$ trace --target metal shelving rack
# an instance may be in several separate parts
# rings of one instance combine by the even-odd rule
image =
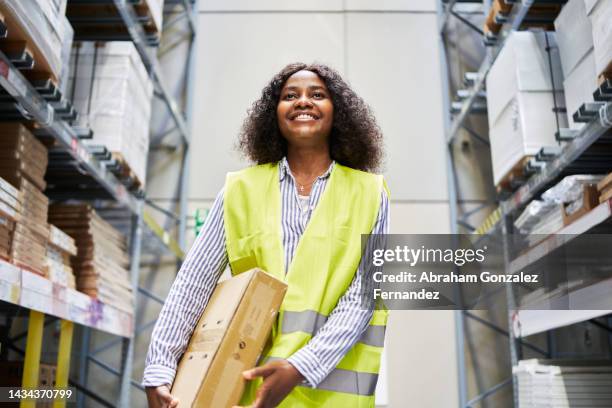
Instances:
[[[499,203],[498,209],[478,228],[471,227],[465,220],[458,217],[457,206],[457,189],[452,146],[467,117],[474,112],[475,102],[486,96],[485,85],[486,77],[509,33],[520,28],[535,0],[505,0],[512,5],[512,11],[506,18],[496,40],[489,44],[484,60],[476,73],[470,75],[471,87],[463,92],[464,97],[459,107],[451,103],[447,55],[448,20],[453,16],[481,34],[480,30],[454,12],[457,0],[440,0],[438,4],[438,13],[444,106],[445,112],[444,121],[446,131],[449,199],[451,208],[451,232],[456,234],[461,226],[483,235],[501,234],[504,242],[505,272],[510,273],[533,263],[566,244],[574,236],[582,234],[603,223],[612,223],[612,200],[605,201],[585,215],[514,259],[509,258],[507,236],[512,232],[513,220],[527,204],[564,175],[588,148],[604,138],[611,139],[612,117],[612,84],[607,80],[593,93],[597,102],[584,104],[579,111],[587,114],[586,125],[579,131],[561,130],[556,138],[564,142],[560,152],[551,160],[543,162],[541,170],[529,178],[521,187]],[[612,313],[608,302],[603,301],[612,288],[611,279],[568,293],[565,299],[581,304],[580,310],[521,310],[516,308],[510,286],[506,287],[506,298],[508,309],[508,331],[466,311],[456,311],[456,328],[459,383],[459,407],[471,407],[508,385],[513,384],[514,405],[518,404],[518,390],[515,377],[510,377],[468,400],[467,392],[464,344],[465,338],[464,327],[466,319],[473,319],[509,338],[511,364],[515,367],[522,354],[522,347],[526,347],[547,357],[552,357],[554,353],[550,350],[542,350],[526,342],[523,338],[580,322],[586,321]],[[468,0],[463,2],[481,4],[484,15],[488,15],[492,0]],[[592,323],[608,331],[612,329],[599,322]],[[483,138],[466,129],[474,137]],[[451,114],[451,105],[455,114]]]
[[[0,87],[14,99],[16,109],[24,114],[24,120],[34,120],[41,129],[36,134],[54,138],[63,150],[70,155],[76,165],[96,182],[98,190],[93,198],[111,199],[127,214],[130,246],[130,273],[134,294],[142,294],[162,303],[162,299],[138,286],[141,250],[174,255],[179,263],[184,255],[187,211],[187,186],[189,162],[189,133],[193,96],[189,85],[193,78],[196,44],[197,0],[164,1],[168,4],[178,4],[182,6],[179,18],[186,17],[190,28],[188,60],[186,67],[186,102],[182,111],[167,89],[161,74],[154,47],[141,26],[134,9],[134,2],[125,0],[72,0],[78,2],[114,5],[155,86],[155,96],[161,99],[168,110],[180,137],[180,147],[183,151],[179,186],[179,215],[172,215],[173,222],[178,221],[178,242],[145,210],[146,200],[142,191],[129,191],[102,162],[81,142],[79,129],[71,127],[61,112],[55,109],[45,90],[37,89],[27,80],[4,53],[0,52]],[[0,300],[29,309],[28,339],[25,351],[9,344],[13,350],[25,356],[24,386],[36,387],[45,315],[61,318],[57,386],[73,385],[80,391],[78,406],[84,406],[85,395],[104,406],[130,407],[130,387],[142,388],[139,383],[131,378],[132,372],[135,334],[144,327],[134,328],[134,317],[73,290],[63,288],[35,275],[0,260]],[[87,388],[87,366],[90,361],[120,377],[120,391],[117,402],[111,403]],[[70,357],[74,322],[83,326],[79,375],[79,382],[69,380]],[[120,369],[116,369],[99,360],[94,354],[122,343],[122,361]],[[120,336],[90,353],[91,328]],[[91,194],[84,190],[74,191],[74,198],[91,198]],[[88,40],[109,40],[102,38],[88,38]]]

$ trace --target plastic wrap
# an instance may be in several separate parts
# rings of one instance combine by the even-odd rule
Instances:
[[[554,211],[558,207],[557,203],[539,200],[532,200],[514,223],[515,227],[522,233],[527,234],[548,214]]]
[[[70,74],[70,60],[73,40],[74,38],[74,31],[68,19],[64,16],[61,21],[61,43],[62,41],[61,55],[62,65],[60,73],[60,90],[64,95],[66,92]]]
[[[75,88],[73,103],[80,115],[79,125],[91,128],[94,132],[93,139],[84,142],[91,145],[105,145],[109,151],[120,153],[141,182],[144,183],[146,174],[146,162],[149,140],[149,127],[153,86],[133,44],[124,42],[112,42],[97,48],[97,55],[93,43],[88,42],[73,50],[72,63],[76,62],[78,52],[78,68],[71,70]]]
[[[572,203],[582,197],[583,187],[586,184],[596,184],[604,177],[600,175],[572,175],[566,177],[542,194],[542,200],[560,204],[565,203]]]
[[[4,0],[0,0],[0,10],[4,15],[5,19],[10,20],[10,24],[16,24],[22,31],[24,36],[28,38],[28,46],[34,55],[36,65],[35,69],[45,70],[45,63],[51,74],[57,79],[59,78],[61,69],[61,48],[62,44],[60,34],[57,30],[60,24],[58,9],[52,6],[52,0],[22,0],[18,1]]]

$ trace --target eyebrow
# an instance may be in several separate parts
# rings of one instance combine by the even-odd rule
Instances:
[[[326,91],[327,90],[325,87],[318,85],[314,85],[308,87],[309,90],[313,90],[318,89]],[[285,87],[284,90],[296,90],[300,89],[300,87],[294,86],[288,86],[290,87]]]

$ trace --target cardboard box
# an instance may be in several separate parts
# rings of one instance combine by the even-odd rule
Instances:
[[[15,226],[15,222],[0,213],[0,227],[6,228],[7,229],[12,232],[14,230]]]
[[[0,176],[0,190],[6,193],[12,197],[12,198],[20,203],[22,202],[22,198],[21,193],[18,189],[8,182],[2,178]]]
[[[598,88],[594,54],[592,48],[566,78],[564,82],[564,93],[568,120],[570,128],[575,129],[581,129],[586,124],[574,122],[573,115],[583,103],[593,102],[593,92]]]
[[[568,205],[564,205],[563,210],[563,222],[564,226],[567,226],[593,209],[599,204],[599,196],[596,185],[592,184],[583,184],[582,205],[579,209],[572,213],[568,215],[567,209]]]
[[[179,364],[171,393],[180,400],[180,405],[184,407],[213,408],[231,407],[239,402],[246,382],[240,373],[255,366],[267,340],[286,291],[286,284],[269,275],[260,269],[253,269],[219,283],[213,293],[203,314],[199,320],[186,350]]]
[[[32,135],[31,131],[22,124],[17,122],[0,122],[0,144],[3,150],[8,149],[29,153],[38,157],[47,157],[47,149],[41,142]]]
[[[75,256],[77,255],[77,251],[74,239],[60,229],[53,225],[49,225],[49,243],[53,245],[62,251],[70,255]]]
[[[597,74],[601,75],[605,73],[612,75],[612,2],[608,0],[599,0],[592,9],[589,16],[591,23]]]
[[[49,207],[49,221],[61,230],[64,235],[60,240],[76,244],[76,256],[72,257],[71,264],[78,290],[129,313],[133,313],[133,300],[132,287],[128,270],[129,258],[126,252],[127,247],[125,236],[104,220],[88,204],[54,204]],[[59,262],[59,257],[51,255]],[[47,251],[48,258],[51,252]]]
[[[569,0],[565,5],[554,23],[563,73],[566,78],[570,75],[578,64],[593,47],[592,27],[589,19],[587,15],[584,0]]]
[[[6,219],[6,218],[12,222],[18,221],[20,217],[19,218],[19,213],[15,209],[4,202],[0,200],[0,216],[2,219]]]

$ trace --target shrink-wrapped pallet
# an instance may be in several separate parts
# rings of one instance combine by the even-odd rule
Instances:
[[[556,146],[555,134],[558,128],[568,127],[566,116],[554,111],[555,105],[559,108],[563,106],[563,75],[560,65],[554,33],[540,32],[512,32],[492,67],[486,80],[487,102],[494,181],[496,185],[501,185],[506,176],[510,173],[527,157],[534,155],[544,146]]]
[[[91,42],[78,43],[73,49],[71,75],[74,88],[74,105],[80,116],[78,124],[93,129],[93,138],[84,143],[91,145],[103,145],[114,154],[117,159],[125,163],[136,176],[142,186],[146,177],[146,162],[149,140],[149,126],[153,85],[133,44],[125,42],[110,42],[103,44],[95,44]]]

